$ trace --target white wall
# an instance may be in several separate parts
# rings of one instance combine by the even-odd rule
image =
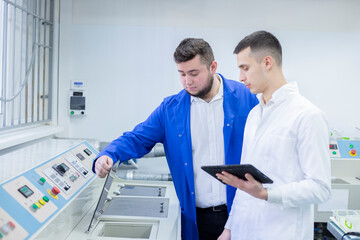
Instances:
[[[211,44],[218,64],[218,71],[228,78],[237,79],[236,57],[232,53],[235,46],[245,35],[257,30],[268,30],[278,37],[283,47],[283,69],[289,81],[297,81],[301,92],[328,115],[330,126],[343,131],[343,136],[360,137],[360,132],[354,128],[360,126],[359,96],[360,82],[360,68],[356,59],[360,51],[360,1],[355,0],[335,1],[308,0],[302,1],[283,0],[271,1],[260,0],[254,1],[233,0],[229,1],[195,1],[139,0],[135,1],[117,0],[70,0],[61,2],[60,24],[59,85],[59,124],[65,126],[65,131],[60,137],[94,138],[104,141],[109,141],[143,121],[166,96],[176,93],[182,89],[172,54],[181,40],[187,37],[202,37]],[[87,116],[70,118],[68,114],[70,81],[74,79],[81,79],[86,82]]]

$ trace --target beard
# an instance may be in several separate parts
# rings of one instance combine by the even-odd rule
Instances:
[[[202,99],[211,91],[213,84],[214,80],[214,76],[210,74],[209,73],[208,80],[208,84],[196,94],[192,94],[190,93],[186,90],[188,94],[195,97],[202,98]]]

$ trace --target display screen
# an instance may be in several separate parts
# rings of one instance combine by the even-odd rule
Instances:
[[[329,144],[329,149],[338,149],[337,144]]]
[[[88,148],[84,149],[84,152],[89,156],[93,153],[88,149],[86,149]]]
[[[64,163],[59,164],[61,165],[53,165],[53,169],[56,170],[62,177],[65,173],[65,172],[69,170],[69,167]]]
[[[80,153],[76,154],[76,155],[81,161],[85,159],[83,155]]]
[[[61,166],[61,170],[62,169],[64,173],[68,171],[66,170],[69,170],[69,167],[65,165],[67,164],[64,163],[62,163],[57,167]]]
[[[70,99],[70,109],[73,110],[85,110],[85,97],[81,96],[71,96]]]
[[[21,194],[27,198],[33,194],[34,192],[26,185],[23,186],[18,189],[18,190]]]

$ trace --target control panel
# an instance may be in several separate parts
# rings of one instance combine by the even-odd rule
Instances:
[[[329,149],[330,157],[333,158],[343,158],[356,159],[360,159],[360,140],[331,140],[329,143]]]
[[[91,170],[93,161],[97,154],[96,150],[90,146],[86,141],[31,169],[0,184],[0,239],[30,239],[42,228],[95,178],[95,174]]]

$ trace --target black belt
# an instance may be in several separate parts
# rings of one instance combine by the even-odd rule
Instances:
[[[202,211],[206,212],[204,211],[211,212],[216,212],[227,211],[227,205],[225,204],[222,205],[214,206],[206,208],[201,208],[197,207],[197,209],[196,207],[197,211]]]

